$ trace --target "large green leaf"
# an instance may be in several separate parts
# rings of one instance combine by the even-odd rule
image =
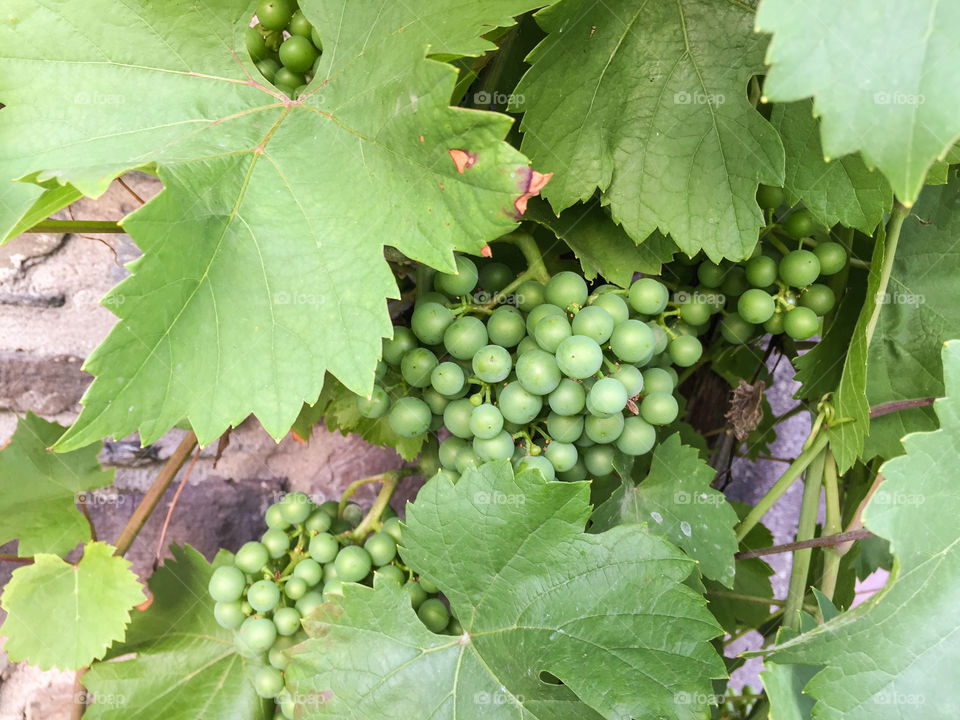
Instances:
[[[733,527],[738,523],[737,514],[722,494],[709,486],[716,472],[700,458],[697,449],[683,445],[678,434],[673,434],[655,448],[649,474],[639,484],[625,483],[595,512],[594,521],[604,528],[626,523],[646,523],[652,533],[662,536],[682,548],[699,563],[701,573],[732,588],[735,572],[734,555],[739,547]]]
[[[806,692],[818,700],[813,713],[816,720],[882,720],[907,717],[942,718],[953,717],[960,702],[955,670],[960,660],[958,609],[960,602],[960,499],[957,489],[957,469],[960,464],[960,447],[956,440],[960,431],[960,341],[952,340],[943,346],[944,381],[948,395],[934,405],[942,427],[934,432],[910,434],[903,440],[907,453],[884,464],[880,470],[885,479],[863,512],[864,526],[889,540],[897,562],[885,588],[865,603],[793,641],[782,645],[772,657],[778,663],[822,664],[827,667],[806,686]]]
[[[883,174],[869,170],[859,155],[853,154],[826,163],[820,143],[819,123],[813,115],[811,102],[804,102],[774,105],[770,121],[779,132],[785,149],[785,176],[784,187],[789,203],[794,204],[802,200],[807,209],[827,228],[839,223],[871,235],[892,203],[892,191]]]
[[[556,212],[590,198],[599,186],[615,220],[639,243],[657,228],[691,256],[702,247],[711,258],[748,256],[764,220],[754,199],[758,182],[780,185],[783,179],[783,149],[777,133],[747,100],[747,80],[761,70],[765,39],[752,32],[753,12],[749,4],[686,0],[675,3],[640,3],[624,0],[596,3],[589,0],[564,0],[535,16],[549,36],[529,57],[532,66],[517,88],[515,109],[524,111],[521,129],[525,132],[522,147],[541,170],[556,172],[544,194]]]
[[[219,627],[213,616],[213,602],[206,590],[213,568],[226,560],[221,556],[211,567],[194,548],[172,545],[173,557],[155,572],[148,583],[154,598],[149,608],[136,616],[128,631],[125,644],[111,650],[110,659],[95,664],[83,678],[84,685],[97,698],[123,698],[122,704],[96,700],[84,717],[94,720],[188,720],[229,718],[233,720],[254,720],[267,717],[264,701],[258,698],[247,676],[243,659],[235,650],[232,632]]]
[[[0,604],[7,614],[0,631],[6,638],[5,650],[12,661],[26,660],[42,669],[76,670],[103,656],[112,643],[122,639],[133,608],[145,599],[138,577],[129,570],[131,562],[113,554],[114,548],[104,543],[96,542],[85,545],[83,558],[74,566],[55,555],[38,554],[33,564],[15,570],[4,589]]]
[[[17,423],[17,428],[9,443],[0,453],[0,527],[0,545],[12,539],[19,539],[18,551],[21,556],[29,556],[39,553],[65,555],[78,544],[90,539],[90,526],[76,506],[78,494],[109,485],[113,482],[114,469],[102,470],[97,458],[101,447],[99,443],[70,453],[58,454],[47,449],[58,440],[66,428],[54,422],[47,422],[30,412]]]
[[[960,305],[957,301],[957,269],[960,265],[960,247],[956,242],[960,232],[960,180],[955,178],[947,185],[925,188],[911,215],[904,221],[888,287],[870,347],[867,370],[867,397],[871,406],[893,401],[939,396],[943,394],[941,350],[943,341],[960,337]],[[902,453],[900,438],[911,432],[936,428],[936,417],[930,407],[892,413],[872,420],[864,452],[865,457],[880,455],[888,458]]]
[[[305,624],[312,639],[303,644],[287,671],[288,681],[301,696],[327,699],[309,717],[453,718],[457,717],[578,719],[599,718],[703,718],[711,678],[724,676],[723,664],[708,640],[721,632],[699,596],[684,584],[695,564],[668,543],[633,524],[590,536],[582,531],[590,513],[588,484],[545,482],[539,472],[528,471],[515,476],[507,461],[467,471],[455,485],[439,475],[428,483],[408,508],[402,552],[403,560],[441,588],[466,631],[459,637],[432,634],[416,619],[405,593],[397,589],[347,585],[344,596],[326,603]],[[543,682],[541,672],[552,673],[563,685]],[[675,702],[677,696],[693,699],[690,703]]]
[[[833,0],[762,0],[756,16],[757,29],[773,34],[766,59],[770,66],[764,85],[764,93],[769,100],[786,101],[814,97],[814,112],[822,118],[821,133],[825,156],[836,158],[859,150],[869,167],[877,167],[887,176],[898,198],[910,205],[918,198],[928,166],[943,156],[960,135],[960,88],[956,82],[955,69],[960,63],[960,7],[957,3],[921,0],[906,3],[895,0],[848,0],[839,4]]]
[[[514,227],[533,176],[524,157],[502,141],[512,121],[507,116],[448,107],[456,75],[453,67],[425,58],[425,53],[474,54],[492,46],[478,36],[536,4],[530,0],[504,0],[453,6],[424,1],[381,5],[347,4],[345,0],[304,0],[303,10],[322,35],[324,52],[314,80],[302,101],[293,102],[251,79],[257,73],[242,45],[254,3],[216,0],[199,5],[189,0],[92,0],[83,4],[29,0],[9,0],[0,29],[0,102],[0,168],[28,163],[38,181],[55,178],[88,194],[100,194],[119,171],[155,164],[166,190],[123,223],[145,254],[130,267],[134,274],[113,291],[120,322],[85,365],[97,378],[84,398],[85,410],[57,447],[64,450],[138,430],[148,443],[186,416],[204,444],[253,412],[278,439],[288,430],[304,402],[316,401],[327,369],[356,392],[370,392],[382,337],[391,333],[385,298],[398,292],[382,252],[385,244],[441,269],[453,269],[453,248],[477,252],[487,242]],[[106,17],[118,31],[103,33]],[[459,165],[449,151],[461,150]]]

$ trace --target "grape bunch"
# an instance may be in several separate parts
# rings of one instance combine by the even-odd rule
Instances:
[[[545,283],[516,276],[506,265],[491,260],[479,268],[469,257],[457,256],[455,273],[437,273],[416,301],[409,326],[395,326],[393,338],[384,342],[378,382],[370,396],[355,399],[361,416],[386,419],[395,434],[409,439],[443,428],[450,435],[435,449],[439,468],[453,476],[485,461],[513,459],[517,468],[536,467],[549,479],[578,480],[611,476],[617,451],[636,457],[650,452],[657,441],[657,428],[678,419],[677,367],[688,367],[699,359],[703,348],[695,336],[675,332],[661,315],[668,303],[668,288],[653,278],[641,278],[627,290],[604,284],[591,292],[583,277],[571,271],[558,272]],[[383,386],[394,388],[392,398]]]
[[[235,631],[234,642],[239,654],[261,662],[252,664],[254,688],[261,697],[276,699],[282,717],[293,718],[293,699],[285,688],[284,671],[288,659],[282,651],[307,638],[301,627],[301,620],[349,582],[379,586],[383,583],[395,583],[408,593],[412,606],[425,626],[437,633],[462,634],[460,624],[451,616],[436,587],[424,579],[415,579],[396,554],[401,538],[401,522],[387,505],[380,530],[371,533],[358,545],[350,541],[351,530],[361,522],[363,512],[356,503],[347,502],[341,516],[338,501],[328,501],[317,507],[304,493],[290,493],[267,509],[265,518],[268,529],[259,540],[246,543],[235,553],[232,564],[219,566],[211,576],[207,590],[215,601],[214,616],[220,626]]]
[[[321,36],[299,9],[296,0],[261,0],[257,7],[258,24],[247,29],[245,41],[247,50],[262,76],[290,98],[298,97],[312,80],[317,70],[322,50]]]

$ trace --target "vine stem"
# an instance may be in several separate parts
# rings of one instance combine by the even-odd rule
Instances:
[[[871,408],[869,415],[871,419],[902,410],[915,408],[934,405],[936,398],[931,397],[906,400],[893,401],[882,403]]]
[[[740,542],[786,492],[793,483],[822,451],[826,447],[828,440],[826,433],[819,433],[811,446],[802,452],[757,504],[750,511],[737,527],[737,540]]]
[[[796,538],[799,543],[811,539],[815,533],[826,458],[826,448],[824,448],[814,458],[807,470],[804,483],[804,490]],[[806,590],[812,552],[812,548],[803,548],[794,552],[784,617],[787,625],[796,631],[800,632],[801,620],[799,612],[802,608]]]
[[[550,274],[547,270],[540,251],[532,235],[522,232],[514,232],[498,240],[512,243],[520,249],[527,263],[527,270],[524,274],[529,273],[529,276],[545,284],[550,278]]]
[[[25,565],[29,565],[34,563],[34,559],[31,557],[23,557],[11,554],[4,553],[0,553],[0,562],[8,562]]]
[[[115,545],[115,555],[122,556],[126,553],[152,513],[181,468],[197,445],[197,439],[195,433],[191,430],[184,437],[157,476],[148,491],[122,530]]]
[[[126,232],[116,221],[54,220],[47,220],[23,231],[26,233],[83,233],[106,234],[122,234]]]
[[[769,547],[737,552],[735,556],[736,561],[760,557],[768,555],[783,553],[807,548],[820,547],[840,546],[861,539],[874,536],[870,530],[860,529],[810,539],[805,541],[787,543]]]
[[[836,535],[842,532],[842,518],[840,504],[837,466],[833,455],[829,448],[825,452],[825,461],[823,481],[825,497],[825,519],[822,534],[826,536]],[[840,563],[843,553],[835,546],[825,547],[823,558],[823,573],[820,585],[820,591],[831,601],[835,592]]]
[[[162,555],[166,533],[174,512],[175,508],[190,475],[199,456],[201,450],[198,446],[179,484],[166,514],[158,542],[154,564],[158,565]]]
[[[739,593],[729,591],[717,590],[708,590],[706,595],[714,597],[769,606],[782,607],[786,606],[787,601],[761,597]],[[813,606],[805,605],[804,610],[814,610]]]
[[[844,534],[849,535],[858,532],[873,534],[864,529],[862,515],[865,508],[879,486],[884,480],[884,476],[878,472],[871,486],[857,508]],[[842,545],[837,549],[843,554],[850,550],[852,543]]]
[[[368,512],[357,526],[350,534],[351,539],[356,542],[361,541],[370,532],[372,528],[380,522],[380,518],[398,484],[399,480],[408,475],[412,474],[413,470],[409,468],[386,472],[381,475],[383,485],[376,499]]]
[[[387,476],[396,471],[389,471],[383,473],[359,479],[351,483],[344,491],[341,496],[338,506],[338,517],[342,518],[345,508],[349,501],[360,487],[370,484],[385,482]]]
[[[902,226],[904,221],[909,214],[909,209],[900,202],[896,201],[890,218],[888,222],[885,240],[883,262],[881,268],[880,281],[876,291],[876,296],[880,298],[886,291],[890,277]],[[865,330],[866,346],[870,345],[882,307],[881,302],[875,302],[874,308]]]

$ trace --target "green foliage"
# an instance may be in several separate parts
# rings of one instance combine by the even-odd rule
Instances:
[[[145,598],[137,577],[129,570],[130,562],[113,554],[113,547],[101,542],[85,544],[83,556],[76,566],[70,565],[57,556],[43,553],[36,555],[34,563],[15,570],[0,599],[0,605],[7,614],[0,631],[6,638],[5,650],[12,661],[26,660],[43,669],[76,670],[103,656],[109,646],[124,637],[124,631],[130,620],[130,611]]]

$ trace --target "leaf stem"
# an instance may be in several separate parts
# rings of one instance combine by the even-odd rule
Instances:
[[[24,231],[24,233],[65,233],[122,234],[126,232],[117,221],[54,220],[49,219]]]
[[[342,518],[345,508],[349,501],[360,487],[370,484],[384,482],[386,477],[393,471],[389,471],[383,473],[358,479],[350,484],[344,491],[341,496],[338,506],[338,517]]]
[[[750,595],[722,590],[717,590],[709,589],[706,594],[713,597],[757,604],[769,606],[782,607],[786,606],[787,601]],[[809,605],[805,605],[804,609],[810,611],[816,609]]]
[[[837,468],[834,456],[828,448],[825,452],[825,463],[823,480],[825,497],[825,519],[821,535],[828,536],[836,535],[842,532],[842,517],[840,505]],[[835,592],[841,558],[843,553],[835,545],[825,547],[823,558],[823,574],[820,585],[820,589],[827,598],[832,600]]]
[[[885,402],[875,406],[870,409],[870,417],[871,419],[903,410],[933,405],[936,399],[932,397],[922,398]]]
[[[887,226],[880,281],[876,291],[876,298],[881,297],[885,294],[889,281],[901,230],[904,220],[909,214],[909,209],[897,200]],[[883,304],[877,301],[865,330],[866,345],[869,347]]]
[[[804,490],[796,538],[800,542],[812,539],[816,531],[816,524],[822,486],[826,456],[826,447],[815,456],[808,468],[804,482]],[[794,552],[784,617],[786,625],[799,632],[801,628],[800,612],[807,587],[807,582],[812,552],[812,548],[803,548]]]
[[[198,443],[195,433],[191,430],[184,437],[157,476],[148,491],[122,530],[115,545],[115,555],[122,556],[128,551],[133,542],[183,465]]]
[[[384,473],[382,477],[383,486],[369,511],[349,536],[356,542],[362,541],[369,532],[375,527],[379,528],[381,516],[398,484],[399,480],[413,472],[412,468],[401,468],[401,469]]]
[[[527,263],[527,269],[523,274],[545,284],[551,277],[547,270],[537,243],[529,233],[515,231],[497,240],[512,243],[520,249]]]

